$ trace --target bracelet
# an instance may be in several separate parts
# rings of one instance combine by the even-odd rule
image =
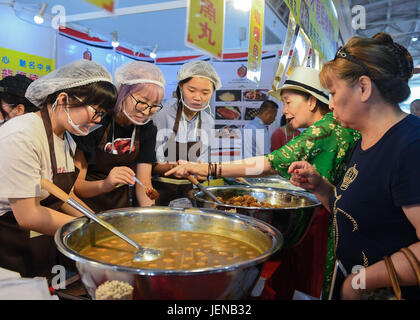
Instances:
[[[420,263],[412,251],[408,248],[402,248],[400,251],[404,254],[411,265],[416,275],[418,283],[419,288],[420,286]]]
[[[390,278],[391,283],[393,290],[394,293],[397,298],[397,300],[401,300],[402,299],[402,295],[400,287],[397,276],[392,260],[388,256],[384,256],[384,260],[387,271]]]

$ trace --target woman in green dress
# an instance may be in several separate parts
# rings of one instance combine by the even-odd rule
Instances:
[[[301,134],[279,149],[272,152],[267,155],[230,162],[221,162],[213,164],[188,163],[180,165],[168,171],[166,175],[173,174],[178,177],[186,177],[192,174],[202,179],[214,174],[218,177],[236,177],[264,175],[275,172],[289,180],[290,175],[287,171],[291,163],[300,160],[305,160],[312,164],[323,177],[332,183],[338,182],[344,173],[347,159],[346,155],[360,137],[359,133],[342,127],[329,111],[329,96],[319,82],[319,71],[305,67],[298,67],[285,82],[282,88],[272,93],[275,97],[280,98],[284,105],[283,113],[294,128],[307,128]],[[329,215],[325,212],[324,217],[318,217],[327,226],[325,232],[313,232],[309,229],[308,234],[302,242],[306,241],[315,242],[309,237],[327,237],[325,234],[329,228],[327,262],[325,268],[325,273],[323,297],[327,295],[334,262],[332,240],[331,234],[333,230],[329,226]],[[320,250],[325,258],[326,244],[321,248],[315,248]],[[318,289],[308,293],[319,297],[320,293]],[[322,279],[322,270],[317,272],[321,274],[311,275],[312,278],[317,277]],[[313,256],[315,260],[318,255],[313,252],[305,255],[308,257]],[[306,261],[302,263],[312,265],[314,261]],[[295,247],[296,252],[300,249]],[[306,272],[307,276],[312,273]],[[317,222],[313,221],[312,226]]]

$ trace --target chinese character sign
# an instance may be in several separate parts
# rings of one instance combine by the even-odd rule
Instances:
[[[189,0],[187,14],[187,24],[185,44],[189,47],[202,51],[212,56],[222,59],[224,23],[225,1],[223,0]]]
[[[112,13],[113,13],[114,9],[114,0],[84,0],[95,5]]]
[[[9,49],[0,47],[0,60],[1,80],[7,76],[12,76],[18,74],[24,75],[33,80],[35,80],[44,75],[49,73],[54,70],[55,64],[54,60]]]
[[[263,38],[264,16],[264,7],[265,5],[264,0],[253,0],[250,14],[249,39],[248,61],[248,65],[247,78],[250,80],[258,83],[260,79],[261,75],[261,62],[262,44]]]

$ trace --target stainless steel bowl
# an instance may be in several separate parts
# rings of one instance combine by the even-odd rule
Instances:
[[[83,283],[90,296],[94,298],[97,287],[106,281],[118,280],[127,282],[134,287],[133,299],[241,299],[248,296],[260,275],[264,262],[283,246],[283,238],[280,232],[271,226],[261,221],[245,216],[207,209],[180,209],[165,207],[126,208],[101,212],[100,217],[128,235],[141,232],[166,231],[185,231],[204,232],[228,237],[251,244],[262,252],[260,256],[240,263],[219,267],[185,270],[139,269],[100,262],[84,256],[79,253],[84,248],[89,245],[113,235],[97,224],[85,218],[79,218],[66,224],[55,233],[55,241],[59,251],[69,258],[75,261]]]
[[[273,204],[288,203],[287,207],[275,208],[248,207],[229,205],[219,205],[213,201],[201,191],[193,191],[191,197],[195,207],[216,209],[220,210],[231,211],[250,216],[265,221],[279,230],[282,234],[284,238],[284,247],[286,248],[294,246],[302,239],[306,232],[316,211],[321,208],[321,204],[313,194],[303,191],[295,191],[282,189],[263,187],[255,187],[236,185],[230,186],[219,186],[207,187],[207,190],[224,199],[239,195],[249,195],[254,197],[261,201],[267,202]]]
[[[244,179],[254,186],[261,187],[279,188],[282,189],[298,191],[304,191],[306,190],[294,185],[288,180],[278,175],[270,175],[263,177],[244,177]],[[225,182],[231,185],[247,185],[243,182],[239,181],[234,178],[224,178]]]

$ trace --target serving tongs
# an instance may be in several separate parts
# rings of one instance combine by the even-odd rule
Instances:
[[[128,243],[137,249],[133,259],[135,262],[150,261],[156,260],[162,256],[162,251],[157,249],[143,247],[138,244],[133,240],[122,233],[113,226],[107,222],[98,217],[93,211],[72,198],[65,192],[57,186],[48,180],[44,179],[41,179],[41,187],[47,190],[51,194],[68,204],[109,231]]]
[[[254,186],[254,185],[247,181],[245,178],[241,177],[236,177],[236,180],[245,184],[246,185],[250,186]]]
[[[199,182],[195,176],[191,175],[187,176],[188,180],[198,187],[201,191],[207,195],[214,201],[218,204],[224,205],[223,204],[214,194],[209,191],[200,183]]]

